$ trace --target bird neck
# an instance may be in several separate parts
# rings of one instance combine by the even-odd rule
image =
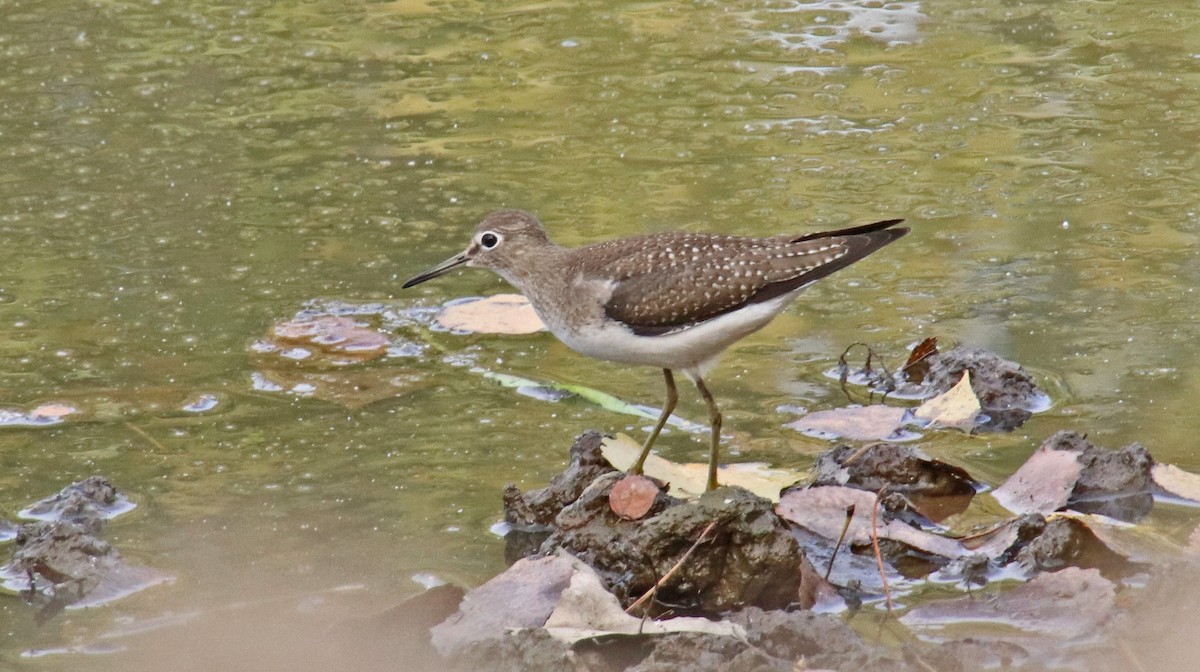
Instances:
[[[494,268],[493,270],[533,302],[538,303],[545,297],[561,290],[562,285],[568,281],[571,250],[559,246],[547,240],[544,245],[533,247],[526,247],[514,252],[503,268]]]

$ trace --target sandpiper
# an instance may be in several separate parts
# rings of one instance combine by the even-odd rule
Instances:
[[[467,249],[405,282],[406,289],[463,265],[491,269],[525,295],[549,330],[567,346],[587,356],[627,364],[661,367],[667,388],[666,403],[630,473],[641,473],[647,456],[679,400],[672,371],[680,371],[695,383],[708,408],[712,426],[707,488],[715,489],[722,416],[702,378],[730,344],[764,327],[809,284],[859,260],[908,233],[898,219],[827,232],[757,238],[686,232],[657,233],[601,242],[573,249],[553,244],[538,218],[527,212],[505,208],[487,215],[477,226]]]

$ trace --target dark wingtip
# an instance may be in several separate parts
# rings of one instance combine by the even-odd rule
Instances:
[[[887,229],[906,221],[902,218],[879,221],[869,224],[830,231],[826,231],[809,234],[796,238],[793,242],[798,242],[821,238],[856,235],[871,233]],[[907,227],[895,229],[891,232],[898,234],[894,238],[899,238],[911,230]]]

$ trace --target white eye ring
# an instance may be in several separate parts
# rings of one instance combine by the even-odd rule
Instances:
[[[492,231],[488,231],[481,233],[478,239],[480,245],[483,249],[490,250],[495,248],[502,242],[503,238],[500,234]]]

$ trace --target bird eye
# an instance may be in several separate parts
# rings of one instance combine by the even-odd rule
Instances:
[[[486,232],[480,236],[480,243],[483,248],[488,249],[493,249],[500,243],[500,237],[496,234],[492,232]]]

